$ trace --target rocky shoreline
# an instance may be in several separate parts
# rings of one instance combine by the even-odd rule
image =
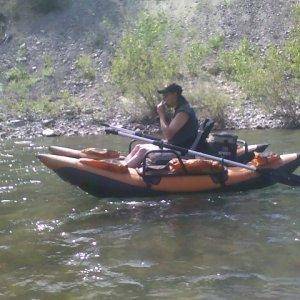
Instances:
[[[0,140],[18,140],[31,139],[39,137],[68,136],[79,135],[77,136],[96,135],[101,134],[104,128],[101,125],[99,119],[95,118],[94,111],[90,110],[85,113],[77,115],[66,113],[59,117],[34,119],[22,117],[16,117],[0,122]],[[265,114],[257,110],[253,110],[253,106],[249,105],[244,107],[243,110],[235,108],[227,112],[227,123],[225,128],[215,128],[219,130],[260,129],[280,128],[284,128],[284,123],[280,119],[276,119],[271,115]],[[155,133],[159,132],[159,124],[145,124],[133,122],[129,122],[127,116],[118,113],[113,116],[108,117],[102,120],[112,125],[119,126],[134,130],[140,130],[149,133]]]

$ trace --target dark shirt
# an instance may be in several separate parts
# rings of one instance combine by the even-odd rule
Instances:
[[[175,110],[173,118],[175,118],[175,117],[178,113],[183,112],[187,113],[189,117],[187,121],[182,128],[179,129],[179,130],[168,143],[172,144],[189,149],[195,140],[198,133],[198,126],[199,128],[198,120],[197,118],[194,110],[189,104],[183,96],[180,96],[179,101],[179,103]]]

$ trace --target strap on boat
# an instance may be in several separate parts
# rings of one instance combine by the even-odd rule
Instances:
[[[210,176],[213,182],[219,184],[223,187],[225,187],[225,182],[227,181],[228,177],[228,171],[227,167],[226,167],[224,162],[224,158],[222,158],[221,163],[223,168],[223,172],[218,173],[214,174],[211,174]]]
[[[224,171],[219,173],[211,174],[210,176],[213,182],[217,184],[220,184],[223,188],[227,185],[225,184],[228,179],[228,171],[227,167],[224,166]]]
[[[148,174],[147,175],[147,171],[158,171],[167,169],[169,162],[161,167],[155,166],[152,167],[148,165],[148,159],[151,153],[152,154],[159,153],[161,154],[166,153],[170,153],[176,156],[178,159],[183,170],[185,174],[189,174],[180,156],[177,152],[173,150],[160,149],[158,150],[151,150],[147,152],[146,153],[143,159],[142,164],[142,170],[141,177],[142,175],[144,181],[147,185],[147,187],[151,187],[151,185],[156,185],[160,182],[162,175],[156,174],[158,175]]]

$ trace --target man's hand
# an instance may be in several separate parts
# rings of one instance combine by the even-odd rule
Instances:
[[[156,110],[157,108],[157,113],[160,115],[165,115],[165,109],[166,109],[164,101],[162,101],[157,105]]]

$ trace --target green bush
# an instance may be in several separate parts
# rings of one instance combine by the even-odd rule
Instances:
[[[295,25],[294,27],[291,35],[285,46],[285,54],[286,58],[290,63],[291,72],[295,77],[299,79],[300,77],[300,4],[295,6],[293,11],[294,13],[294,17]]]
[[[234,1],[235,0],[223,0],[223,4],[226,8],[227,7],[231,6]]]
[[[208,44],[209,48],[213,50],[217,50],[221,48],[223,46],[224,42],[224,36],[222,35],[214,35],[216,36],[212,36],[208,41]]]
[[[191,103],[197,107],[198,115],[200,119],[204,119],[208,117],[212,118],[216,123],[219,128],[224,128],[226,125],[227,118],[226,114],[226,110],[229,104],[229,97],[225,94],[217,90],[216,86],[208,82],[202,83],[189,92],[187,93],[187,97]]]
[[[217,35],[212,37],[206,42],[208,43],[195,42],[190,45],[185,51],[184,56],[184,61],[190,74],[193,76],[198,76],[201,69],[201,66],[204,61],[212,52],[217,50],[222,46],[224,41],[224,37],[222,36]]]
[[[63,111],[67,109],[79,113],[82,109],[82,103],[76,98],[72,96],[66,91],[62,91],[62,92],[58,94],[58,98],[54,101],[50,96],[42,96],[35,100],[27,98],[13,99],[8,99],[2,100],[1,104],[5,106],[9,110],[19,114],[23,114],[28,116],[32,116],[36,115],[44,117],[57,116],[61,115]]]
[[[18,67],[14,67],[7,71],[6,76],[7,81],[10,82],[14,81],[16,82],[20,82],[20,81],[29,79],[30,76],[29,75],[24,68]]]
[[[263,108],[284,118],[288,125],[294,127],[300,125],[298,110],[300,104],[299,89],[300,67],[300,47],[299,22],[292,35],[281,48],[271,45],[264,53],[260,53],[258,49],[251,46],[249,42],[244,39],[241,43],[238,49],[230,51],[223,51],[219,58],[219,66],[227,75],[231,79],[235,80],[247,94],[257,101]]]
[[[77,68],[81,71],[83,77],[86,79],[91,81],[95,79],[96,75],[96,72],[94,67],[93,66],[93,62],[90,56],[86,54],[81,54],[83,55],[80,55],[75,64]]]
[[[53,76],[54,72],[54,66],[52,57],[49,55],[45,55],[43,58],[43,65],[42,76],[46,77],[50,77]]]
[[[170,37],[169,24],[165,16],[161,15],[154,16],[147,14],[142,14],[132,28],[126,31],[116,51],[112,64],[111,73],[113,81],[122,91],[126,95],[135,99],[142,99],[150,111],[153,111],[157,102],[157,95],[156,90],[164,84],[173,81],[179,70],[179,62],[178,57],[173,50],[169,50],[165,42],[167,36]]]
[[[19,99],[22,98],[26,98],[28,95],[29,90],[35,83],[39,81],[39,77],[29,74],[24,68],[20,66],[21,67],[16,67],[12,68],[6,72],[6,77],[7,83],[4,88],[4,92],[8,94],[12,94],[13,95]]]
[[[222,70],[233,79],[237,81],[243,81],[245,76],[249,74],[253,68],[252,63],[257,61],[259,57],[257,50],[252,48],[248,40],[247,39],[243,39],[240,44],[239,48],[235,50],[229,51],[224,51],[220,53],[219,60],[219,65]]]
[[[210,49],[208,45],[199,42],[195,42],[188,47],[185,52],[185,63],[190,74],[194,76],[198,75],[199,71],[201,67],[201,64],[206,56],[210,53]]]

